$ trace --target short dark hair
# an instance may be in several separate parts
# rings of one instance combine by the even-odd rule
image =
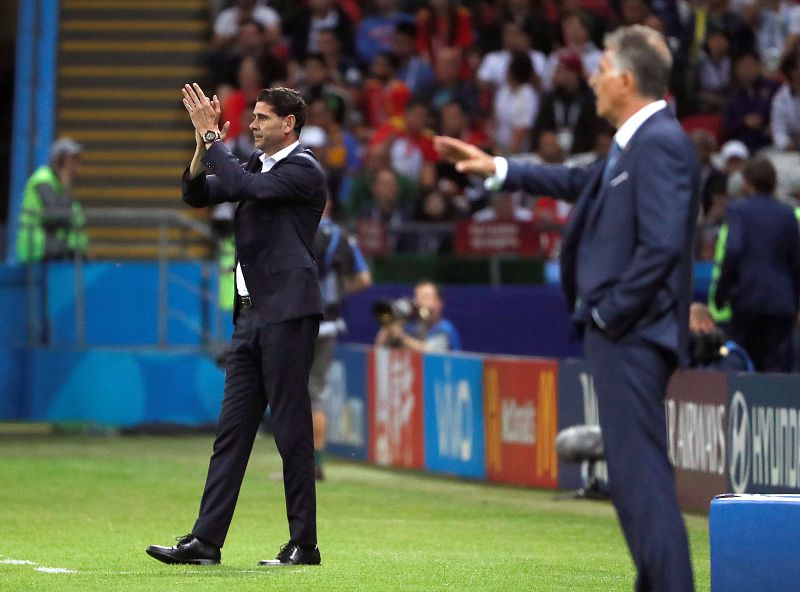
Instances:
[[[325,58],[323,54],[318,52],[307,53],[304,63],[313,62],[319,62],[322,66],[327,67],[327,63]]]
[[[516,80],[517,82],[524,83],[530,82],[533,74],[533,69],[529,54],[522,52],[516,52],[512,54],[508,67],[508,74]]]
[[[638,91],[642,96],[654,99],[663,99],[668,89],[672,65],[672,57],[667,44],[662,35],[653,29],[642,25],[624,26],[606,37],[606,47],[612,49],[612,60],[615,66],[622,71],[630,71],[636,81]]]
[[[774,192],[777,184],[777,177],[775,169],[771,162],[764,158],[754,158],[747,161],[742,171],[743,176],[745,181],[755,189],[758,193],[771,194]]]
[[[257,102],[264,102],[271,106],[273,111],[280,117],[285,117],[289,115],[295,115],[295,120],[294,131],[299,135],[306,120],[306,105],[300,93],[296,90],[283,87],[274,87],[276,88],[263,89],[257,98]]]
[[[401,21],[395,25],[395,33],[405,35],[413,38],[417,36],[417,32],[418,28],[416,23],[408,21]]]
[[[784,56],[780,64],[780,72],[788,79],[791,75],[792,71],[796,70],[800,64],[800,57],[797,53],[793,51]]]

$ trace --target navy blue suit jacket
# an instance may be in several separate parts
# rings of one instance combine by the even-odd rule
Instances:
[[[792,209],[767,195],[758,195],[729,204],[726,216],[728,231],[725,253],[715,298],[718,305],[729,302],[735,311],[791,317],[797,313],[800,294],[800,235],[797,220]]]
[[[260,151],[254,152],[244,167],[222,142],[215,142],[209,147],[204,161],[215,173],[188,180],[188,168],[183,177],[183,201],[194,207],[204,207],[225,202],[238,202],[234,220],[234,227],[237,258],[255,309],[264,322],[275,323],[306,316],[322,315],[323,309],[317,269],[312,247],[326,199],[326,184],[323,170],[311,153],[299,146],[266,173],[261,173]],[[234,319],[239,312],[235,306]]]
[[[591,310],[596,307],[608,336],[615,340],[631,333],[675,353],[680,361],[685,361],[688,338],[688,315],[692,289],[692,246],[699,201],[699,165],[692,143],[670,112],[664,108],[648,118],[635,133],[610,172],[607,185],[601,184],[605,160],[586,168],[569,168],[557,165],[539,165],[510,161],[504,188],[524,190],[535,195],[547,195],[575,202],[564,236],[561,258],[561,282],[575,322],[592,323]]]

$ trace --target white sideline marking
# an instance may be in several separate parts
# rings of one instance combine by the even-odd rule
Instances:
[[[0,559],[0,564],[7,565],[36,565],[35,563],[27,560],[5,559]]]
[[[74,574],[78,573],[77,571],[63,568],[40,567],[36,567],[35,571],[44,573],[59,574]]]

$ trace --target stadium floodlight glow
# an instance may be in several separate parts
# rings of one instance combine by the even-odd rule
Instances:
[[[600,487],[600,483],[596,473],[596,465],[598,461],[604,460],[604,449],[601,428],[595,425],[574,425],[563,430],[556,436],[556,448],[559,458],[565,462],[582,463],[587,462],[587,469],[583,477],[582,487],[573,492],[558,496],[558,499],[608,499],[608,493]]]

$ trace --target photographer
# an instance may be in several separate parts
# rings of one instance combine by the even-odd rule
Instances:
[[[442,313],[444,302],[438,285],[430,281],[420,281],[415,287],[412,307],[401,301],[390,303],[377,302],[374,312],[383,325],[376,336],[375,345],[387,347],[404,347],[421,352],[436,352],[457,351],[461,349],[461,341],[457,331],[450,321],[442,317]]]
[[[714,324],[710,311],[706,305],[696,302],[691,304],[689,323],[689,352],[691,368],[743,372],[754,372],[754,365],[750,358],[743,348],[733,341],[728,339],[724,332]]]

